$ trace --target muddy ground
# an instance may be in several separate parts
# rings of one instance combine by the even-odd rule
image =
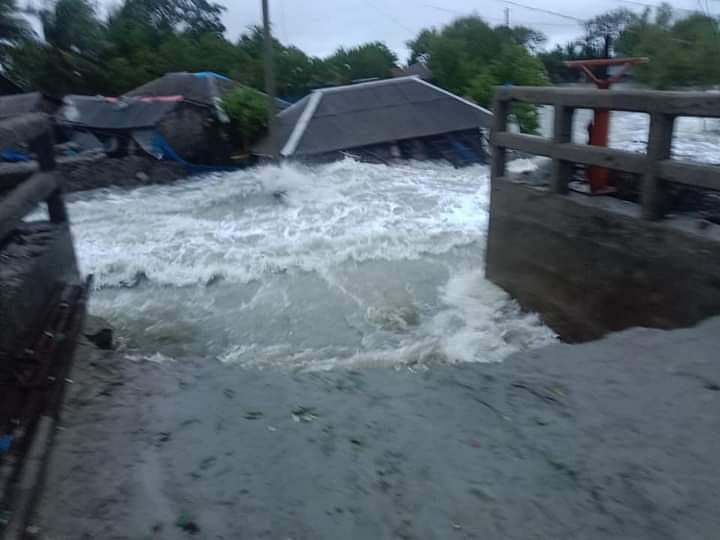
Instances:
[[[560,345],[512,357],[503,363],[308,373],[246,370],[210,362],[157,364],[132,362],[115,353],[99,351],[86,342],[81,347],[36,524],[44,539],[384,539],[715,539],[720,533],[720,365],[718,358],[720,318],[694,329],[669,332],[635,329],[595,343],[578,346]]]

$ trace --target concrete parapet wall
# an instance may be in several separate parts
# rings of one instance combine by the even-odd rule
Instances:
[[[550,326],[568,341],[583,341],[597,338],[609,332],[636,326],[674,328],[692,325],[708,317],[720,314],[720,227],[696,220],[674,218],[660,222],[650,222],[640,219],[638,206],[606,197],[596,198],[575,194],[565,196],[553,194],[545,189],[500,179],[493,182],[487,258],[487,277],[510,293],[525,307],[539,312]]]
[[[79,283],[80,279],[70,231],[67,224],[34,223],[22,225],[0,252],[0,350],[12,350],[31,328],[31,326],[39,323],[38,318],[51,300],[53,292],[60,282],[71,283]]]

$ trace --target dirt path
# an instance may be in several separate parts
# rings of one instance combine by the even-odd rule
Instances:
[[[514,357],[502,364],[437,367],[419,371],[380,369],[318,373],[288,373],[250,371],[219,365],[135,364],[85,345],[79,357],[65,415],[65,428],[59,434],[37,523],[45,539],[168,539],[193,537],[207,539],[546,539],[711,539],[720,529],[718,471],[720,467],[720,366],[717,350],[720,319],[695,329],[669,332],[634,330],[586,346],[558,346]]]

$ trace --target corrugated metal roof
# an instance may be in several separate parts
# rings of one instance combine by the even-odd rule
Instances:
[[[99,97],[73,95],[65,97],[65,103],[58,117],[58,122],[62,124],[95,129],[122,130],[148,128],[155,126],[169,113],[182,103],[182,99],[149,100],[137,98],[114,99]]]
[[[283,149],[282,155],[313,155],[394,141],[442,134],[490,126],[492,119],[492,112],[415,77],[406,77],[319,90],[279,115],[278,137],[274,142],[266,139],[253,149],[260,154],[270,154],[273,148]],[[303,118],[303,112],[310,112],[310,118]]]

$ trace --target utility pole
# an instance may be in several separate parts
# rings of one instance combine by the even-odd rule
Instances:
[[[276,126],[276,110],[275,97],[276,93],[274,72],[273,67],[273,48],[268,0],[262,0],[263,23],[264,43],[264,64],[265,86],[268,102],[268,128],[270,141],[272,141],[272,156],[274,160],[279,158],[280,147],[275,146],[281,143],[276,138],[277,131]]]
[[[507,7],[504,9],[505,15],[505,26],[508,28],[510,28],[510,9],[511,8]]]

